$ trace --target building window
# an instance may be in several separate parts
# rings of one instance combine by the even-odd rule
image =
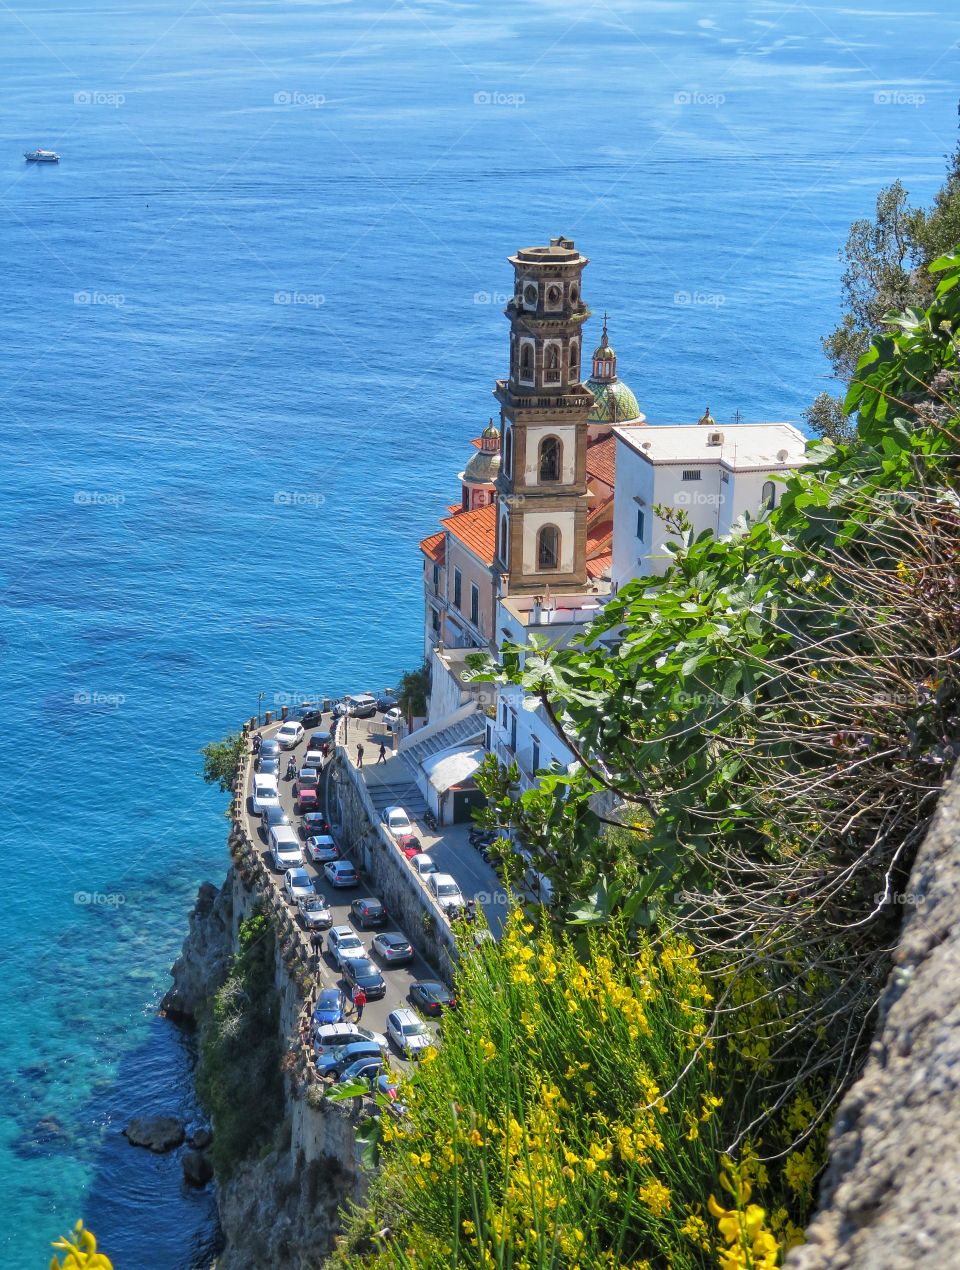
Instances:
[[[547,437],[540,443],[539,452],[539,478],[541,482],[555,482],[560,480],[562,449],[560,441],[554,437]]]
[[[580,370],[579,347],[579,343],[575,340],[571,342],[569,350],[569,373],[570,381],[575,383],[579,380]]]
[[[508,543],[507,520],[506,516],[502,516],[499,523],[499,536],[498,557],[504,565],[508,565]]]
[[[510,715],[510,744],[511,748],[515,753],[517,746],[517,716],[515,712],[511,710]]]
[[[547,289],[545,306],[552,309],[557,309],[561,306],[562,293],[560,287],[556,285],[552,285]]]
[[[570,295],[570,303],[575,305],[579,298],[579,290],[578,285],[575,283],[570,286],[569,297]]]
[[[440,629],[440,616],[439,611],[435,608],[431,607],[431,622],[432,628],[435,633],[439,633]]]
[[[460,569],[454,569],[454,593],[453,604],[457,609],[461,609],[462,603],[462,577]]]
[[[776,506],[776,496],[775,485],[773,481],[765,481],[762,487],[761,508],[771,510]]]
[[[545,525],[539,531],[537,537],[537,565],[539,570],[544,571],[557,569],[559,561],[560,537],[558,529],[551,525]]]
[[[638,509],[637,516],[637,538],[643,542],[645,535],[645,513],[643,509]]]
[[[533,351],[533,345],[528,342],[522,344],[520,356],[520,380],[532,380],[534,376]]]
[[[433,588],[435,592],[439,592],[440,578],[440,566],[434,563],[433,570]]]
[[[544,373],[543,378],[544,384],[551,384],[555,385],[560,383],[560,348],[555,344],[551,344],[546,347],[544,362]]]
[[[722,469],[721,474],[721,483],[725,484],[729,484],[730,479],[730,475],[728,471]]]
[[[479,626],[479,600],[480,596],[479,589],[475,584],[471,584],[471,592],[470,615],[472,623],[476,626]]]
[[[540,747],[539,740],[534,737],[532,741],[532,771],[535,775],[540,766]]]
[[[506,703],[502,703],[501,712],[501,724],[504,730],[506,729],[507,725],[507,707]]]
[[[512,477],[513,440],[512,435],[512,427],[508,427],[504,430],[503,445],[503,461],[504,473],[508,478]]]
[[[525,306],[529,308],[535,308],[537,303],[538,294],[536,285],[532,284],[527,284],[524,289],[523,296]]]
[[[701,470],[697,469],[693,469],[691,470],[684,470],[682,474],[682,481],[697,481],[701,480]]]

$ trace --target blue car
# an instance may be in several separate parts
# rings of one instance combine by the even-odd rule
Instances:
[[[316,1026],[339,1023],[343,1021],[343,997],[339,989],[324,989],[320,995],[313,1016],[313,1021]]]

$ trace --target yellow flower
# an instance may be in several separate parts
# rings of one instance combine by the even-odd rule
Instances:
[[[670,1190],[657,1180],[651,1180],[639,1188],[637,1193],[640,1200],[645,1204],[655,1217],[659,1217],[670,1210]]]

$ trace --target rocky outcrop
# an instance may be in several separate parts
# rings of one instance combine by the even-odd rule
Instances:
[[[139,1117],[132,1119],[123,1131],[123,1135],[127,1138],[131,1145],[145,1148],[155,1153],[161,1154],[177,1148],[185,1141],[185,1131],[182,1122],[174,1116],[154,1115],[156,1116]]]
[[[787,1270],[912,1270],[918,1266],[943,1267],[957,1264],[960,1247],[960,780],[943,795],[935,822],[918,854],[907,898],[909,912],[882,1005],[879,1026],[864,1073],[842,1102],[831,1136],[830,1160],[821,1189],[821,1208],[807,1231],[808,1244],[789,1255]]]
[[[180,955],[172,969],[173,985],[161,1002],[161,1011],[176,1021],[190,1025],[195,1024],[200,1010],[224,982],[233,952],[233,892],[232,879],[230,874],[220,891],[210,882],[201,883],[195,905],[189,919],[189,930]]]
[[[214,1173],[213,1167],[208,1154],[204,1151],[192,1149],[184,1152],[181,1158],[181,1164],[185,1179],[189,1185],[199,1188],[203,1187],[212,1180]]]

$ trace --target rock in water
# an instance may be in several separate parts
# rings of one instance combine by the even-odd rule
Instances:
[[[211,1145],[213,1138],[211,1130],[205,1127],[201,1127],[194,1131],[189,1138],[189,1144],[198,1151],[203,1150]]]
[[[131,1145],[143,1147],[156,1153],[164,1153],[181,1145],[186,1137],[183,1125],[176,1117],[159,1115],[133,1118],[123,1131]]]
[[[213,1178],[213,1168],[206,1153],[199,1150],[188,1150],[183,1154],[181,1162],[184,1176],[188,1184],[202,1188]]]

